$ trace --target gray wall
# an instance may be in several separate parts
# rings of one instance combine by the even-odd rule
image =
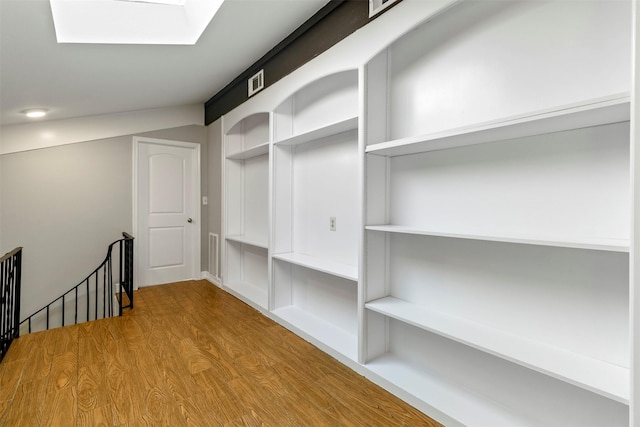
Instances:
[[[120,237],[123,231],[132,232],[132,136],[124,136],[24,152],[3,155],[0,164],[0,219],[0,251],[4,253],[16,246],[23,246],[23,275],[22,316],[28,315],[78,283],[104,259],[108,244]],[[202,147],[202,171],[207,171],[207,128],[195,125],[138,134],[140,136],[200,143]],[[208,209],[202,210],[203,234],[207,234]],[[202,180],[202,194],[207,195],[208,182],[205,174]],[[202,259],[207,259],[207,245],[204,239]]]
[[[0,161],[0,256],[1,256],[5,253],[3,244],[2,231],[2,226],[1,228],[2,220],[2,168],[2,161]],[[0,153],[2,144],[1,142],[2,138],[0,138]]]

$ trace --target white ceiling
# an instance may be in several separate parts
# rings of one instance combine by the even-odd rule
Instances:
[[[57,44],[48,0],[0,0],[0,124],[5,125],[33,121],[19,113],[25,109],[41,107],[50,109],[48,120],[203,103],[221,89],[326,4],[329,0],[226,0],[197,43],[193,46]]]

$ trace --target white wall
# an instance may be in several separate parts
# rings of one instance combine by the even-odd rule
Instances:
[[[1,228],[2,220],[2,183],[1,179],[2,175],[2,163],[0,160],[0,256],[5,253],[4,248],[4,244],[2,234],[2,226]],[[0,154],[2,151],[2,139],[0,136]]]

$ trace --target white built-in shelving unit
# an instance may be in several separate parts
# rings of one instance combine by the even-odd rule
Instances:
[[[320,347],[339,357],[358,361],[359,240],[362,232],[361,189],[361,162],[363,149],[359,142],[359,92],[358,69],[332,73],[298,88],[270,113],[251,114],[231,126],[225,137],[225,270],[223,284],[226,289]]]
[[[402,37],[366,64],[366,125],[365,326],[363,363],[377,375],[426,405],[467,425],[628,425],[630,389],[629,297],[630,205],[629,129],[630,113],[630,2],[465,2]],[[544,35],[535,30],[544,22]]]
[[[442,3],[421,23],[354,66],[335,69],[295,84],[267,110],[235,121],[225,134],[225,288],[325,351],[447,425],[494,426],[628,426],[634,424],[633,374],[634,299],[632,222],[635,216],[631,183],[634,173],[632,142],[633,114],[631,1],[470,1]],[[401,3],[393,11],[417,6]]]
[[[273,313],[311,340],[353,360],[357,360],[358,292],[358,249],[361,230],[359,165],[360,151],[358,141],[358,70],[350,70],[329,75],[309,84],[295,92],[278,106],[274,113],[274,122],[273,257],[272,283],[273,295]],[[335,218],[335,227],[331,227],[331,218]]]
[[[226,134],[224,139],[225,203],[224,227],[225,231],[224,254],[224,286],[229,290],[250,304],[267,309],[268,305],[268,262],[269,228],[268,182],[269,178],[270,118],[269,113],[257,113],[245,118],[233,126]]]

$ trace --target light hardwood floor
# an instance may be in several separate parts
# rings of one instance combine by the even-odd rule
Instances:
[[[0,426],[220,426],[435,426],[439,424],[344,366],[313,346],[206,281],[191,281],[136,290],[136,308],[122,317],[101,320],[23,336],[14,342],[0,367]]]

